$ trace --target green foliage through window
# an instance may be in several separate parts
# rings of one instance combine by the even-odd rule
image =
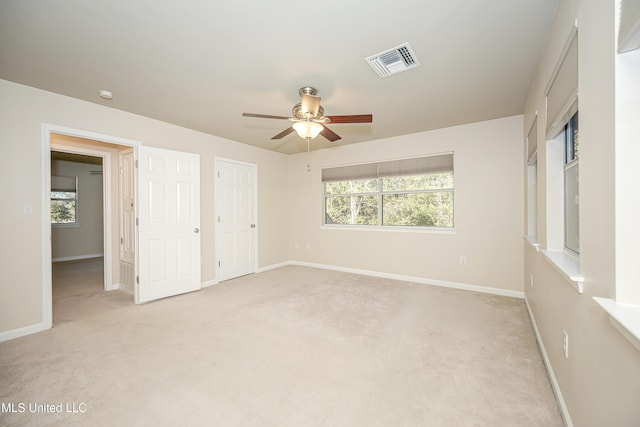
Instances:
[[[72,224],[77,222],[76,213],[76,205],[77,201],[75,192],[51,191],[51,224]]]
[[[443,172],[413,176],[386,177],[375,179],[332,182],[325,182],[325,224],[424,227],[436,227],[453,228],[453,172]]]

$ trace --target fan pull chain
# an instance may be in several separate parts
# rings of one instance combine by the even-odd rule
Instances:
[[[307,172],[310,172],[310,137],[308,137],[306,138],[307,144]]]

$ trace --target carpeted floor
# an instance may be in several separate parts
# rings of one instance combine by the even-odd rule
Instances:
[[[54,329],[0,344],[0,425],[183,426],[510,426],[559,426],[563,425],[522,300],[344,273],[291,266],[236,279],[196,292],[136,307],[127,293],[102,291],[101,260],[77,263],[59,263],[54,268]]]

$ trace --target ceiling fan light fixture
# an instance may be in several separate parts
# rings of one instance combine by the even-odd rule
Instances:
[[[322,124],[312,121],[297,121],[292,126],[299,136],[304,139],[308,138],[312,139],[318,136],[324,127]]]

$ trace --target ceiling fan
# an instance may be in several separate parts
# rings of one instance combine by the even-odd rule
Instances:
[[[333,142],[342,138],[325,125],[329,123],[335,124],[356,123],[372,123],[372,114],[352,115],[329,115],[325,116],[323,107],[320,105],[321,97],[316,96],[318,90],[309,86],[300,88],[299,93],[301,97],[301,101],[294,106],[292,110],[292,117],[249,113],[243,113],[242,116],[247,117],[251,117],[288,120],[295,123],[291,126],[271,138],[273,140],[282,138],[295,131],[300,137],[308,141],[320,135]]]

